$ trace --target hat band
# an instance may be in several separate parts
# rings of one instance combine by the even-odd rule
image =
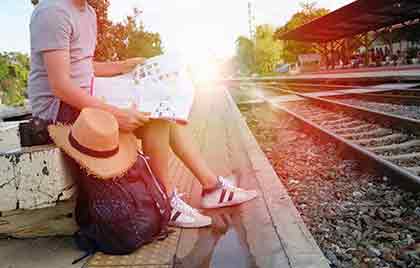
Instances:
[[[108,158],[113,156],[117,154],[119,150],[119,146],[112,150],[106,151],[97,151],[84,146],[77,141],[74,137],[70,131],[68,138],[71,145],[80,152],[86,155],[97,158]]]

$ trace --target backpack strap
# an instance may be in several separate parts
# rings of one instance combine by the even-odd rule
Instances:
[[[72,265],[76,264],[86,258],[94,254],[99,251],[97,246],[94,240],[90,239],[89,236],[85,235],[82,229],[73,234],[73,237],[75,241],[75,242],[79,249],[84,251],[84,255],[77,259],[72,262]]]
[[[160,183],[155,176],[150,167],[148,161],[147,162],[148,157],[141,153],[138,154],[140,158],[146,167],[146,169],[144,169],[148,176],[143,176],[146,178],[151,178],[144,181],[148,190],[149,190],[153,199],[157,206],[162,217],[162,223],[161,221],[162,230],[167,230],[167,226],[170,218],[171,210],[169,199],[166,193],[162,188]]]

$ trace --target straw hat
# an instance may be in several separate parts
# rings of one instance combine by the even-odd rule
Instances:
[[[49,133],[54,142],[71,157],[83,168],[89,173],[101,179],[108,179],[122,175],[137,161],[137,140],[133,134],[119,132],[119,127],[116,118],[111,114],[105,111],[89,108],[82,110],[79,116],[73,125],[51,125],[48,127]]]

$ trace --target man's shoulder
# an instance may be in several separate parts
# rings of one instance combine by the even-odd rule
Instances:
[[[88,5],[88,10],[92,15],[93,16],[94,16],[96,20],[96,12],[94,8],[90,5],[88,3],[87,7]]]
[[[71,10],[67,0],[43,0],[38,4],[34,10],[32,15],[32,19],[36,17],[36,15],[40,14],[41,13],[50,13],[48,14],[54,16],[53,12],[54,13],[58,13],[68,15],[70,15]]]

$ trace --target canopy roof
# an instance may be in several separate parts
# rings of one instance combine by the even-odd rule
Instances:
[[[412,20],[420,18],[420,1],[414,0],[358,0],[343,7],[324,16],[310,22],[296,29],[279,36],[279,39],[286,40],[293,40],[307,42],[314,42],[321,43],[353,36],[359,34],[377,30],[387,27],[403,23]]]

